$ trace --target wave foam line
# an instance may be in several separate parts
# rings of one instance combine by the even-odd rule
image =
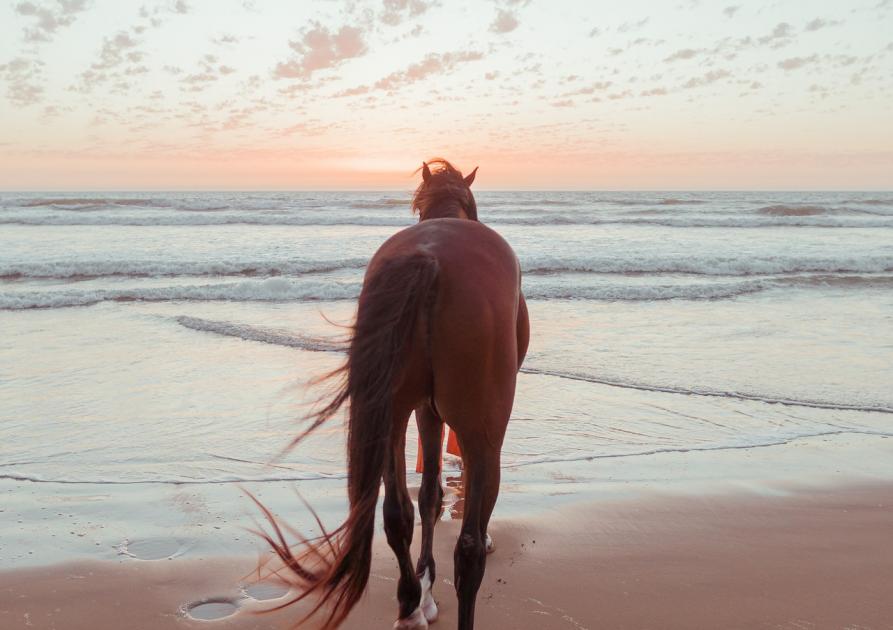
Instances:
[[[254,262],[250,261],[214,261],[202,262],[188,261],[178,262],[130,260],[126,261],[103,260],[69,261],[26,263],[12,263],[0,265],[0,279],[90,279],[108,277],[128,277],[141,278],[145,277],[210,276],[266,276],[297,275],[332,272],[344,269],[363,268],[369,261],[365,258],[348,258],[340,260],[295,260]]]
[[[730,398],[772,404],[846,411],[893,413],[893,408],[882,406],[862,405],[764,396],[755,394],[704,389],[653,385],[598,377],[586,374],[532,367],[522,367],[520,371],[526,374],[547,376],[594,383],[612,387],[681,395]],[[228,336],[235,336],[242,339],[292,347],[313,351],[334,352],[345,352],[345,346],[325,339],[304,337],[290,333],[246,325],[182,316],[174,318],[180,324],[192,329]]]
[[[806,407],[832,410],[885,413],[893,414],[893,408],[881,405],[860,405],[845,403],[775,397],[731,391],[713,390],[702,388],[693,389],[669,386],[653,385],[599,377],[580,373],[528,367],[522,367],[520,371],[529,374],[540,375],[593,383],[620,388],[681,395],[728,398],[788,406]]]
[[[284,475],[273,477],[243,477],[235,475],[213,479],[138,479],[130,480],[97,478],[93,479],[80,479],[46,478],[36,475],[30,475],[12,473],[0,474],[0,479],[37,483],[72,484],[117,485],[139,485],[150,484],[173,485],[208,485],[254,483],[341,480],[348,479],[346,474],[332,474],[318,473],[303,475]]]
[[[733,444],[701,447],[697,446],[687,447],[683,446],[651,449],[627,453],[608,453],[562,458],[544,458],[528,461],[503,463],[500,468],[511,469],[534,465],[567,463],[598,460],[643,457],[665,454],[757,449],[788,445],[797,441],[821,437],[849,435],[859,435],[888,438],[893,437],[893,433],[889,432],[854,429],[833,430],[791,436],[783,439],[749,444]],[[9,473],[0,475],[0,479],[37,483],[111,485],[143,485],[148,484],[171,485],[208,485],[254,483],[343,480],[347,478],[347,474],[284,475],[275,477],[242,477],[234,476],[223,478],[201,480],[197,479],[154,479],[132,480],[98,479],[67,479],[45,478],[35,475]]]
[[[893,433],[889,432],[854,429],[840,429],[842,430],[827,431],[797,435],[773,441],[748,444],[698,447],[671,447],[651,449],[632,453],[625,453],[588,455],[566,458],[545,458],[513,464],[505,464],[502,468],[516,468],[534,465],[556,463],[566,463],[635,457],[644,457],[665,454],[681,454],[693,452],[704,452],[738,450],[747,450],[761,448],[767,448],[787,445],[797,441],[821,437],[848,435],[861,435],[886,438],[893,437]]]
[[[0,310],[17,310],[87,306],[108,301],[121,302],[138,301],[149,302],[172,301],[259,301],[279,302],[290,301],[336,301],[356,298],[360,291],[360,283],[340,283],[317,281],[294,282],[284,278],[270,278],[263,281],[193,286],[180,286],[153,288],[68,290],[56,291],[0,294]]]
[[[871,254],[864,255],[833,257],[760,256],[750,257],[654,255],[637,257],[633,260],[609,256],[578,256],[526,255],[521,258],[522,269],[526,274],[543,275],[566,273],[595,273],[616,275],[679,274],[702,276],[730,276],[737,277],[800,274],[876,274],[893,272],[893,255]],[[0,279],[87,279],[115,277],[244,276],[248,277],[293,276],[364,268],[369,260],[364,257],[353,257],[340,260],[299,259],[274,261],[210,261],[92,260],[21,263],[15,262],[0,264]]]
[[[318,352],[345,352],[344,345],[335,341],[319,338],[298,335],[277,329],[258,327],[222,321],[218,321],[186,316],[179,316],[174,318],[180,325],[193,330],[237,338],[245,340]]]

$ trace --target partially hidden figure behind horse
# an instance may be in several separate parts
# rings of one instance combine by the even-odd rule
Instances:
[[[512,249],[499,234],[479,222],[471,188],[477,169],[465,177],[446,160],[438,159],[422,166],[423,180],[415,192],[411,208],[419,213],[420,222],[395,234],[378,249],[367,268],[345,364],[336,372],[344,378],[333,399],[314,416],[312,425],[296,442],[334,415],[349,400],[348,457],[349,518],[337,529],[313,540],[303,539],[302,553],[292,552],[271,514],[276,537],[265,536],[293,574],[300,593],[290,604],[311,595],[319,597],[308,617],[326,608],[325,629],[339,626],[364,592],[369,578],[377,501],[382,478],[385,484],[384,525],[388,543],[396,555],[400,572],[398,586],[399,616],[394,628],[409,629],[426,628],[439,614],[432,593],[436,574],[432,548],[434,528],[442,509],[441,454],[444,421],[456,433],[464,462],[465,500],[463,522],[454,555],[459,630],[473,629],[476,596],[485,570],[488,523],[498,495],[500,479],[500,452],[513,404],[517,373],[526,353],[529,337],[528,311],[520,287],[520,266]],[[411,412],[415,410],[425,463],[418,501],[422,527],[422,542],[419,560],[413,569],[410,548],[414,525],[414,508],[406,486],[405,434]]]

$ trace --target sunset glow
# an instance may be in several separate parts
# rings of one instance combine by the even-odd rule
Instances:
[[[190,0],[139,3],[104,0],[22,0],[0,5],[4,36],[0,44],[0,188],[9,190],[138,189],[330,189],[409,188],[421,159],[442,154],[466,170],[480,164],[477,186],[483,189],[889,189],[893,184],[893,1],[870,0],[841,3],[787,2],[569,2],[385,0],[381,2]]]

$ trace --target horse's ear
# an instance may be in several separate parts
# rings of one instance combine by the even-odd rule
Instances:
[[[425,183],[429,183],[431,179],[432,175],[428,166],[426,162],[423,162],[423,166],[422,171],[423,180]]]
[[[470,174],[466,176],[463,180],[465,182],[466,186],[470,187],[472,184],[475,178],[478,167],[475,167],[475,168]]]

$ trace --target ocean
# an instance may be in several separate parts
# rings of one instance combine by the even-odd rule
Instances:
[[[2,193],[0,202],[0,478],[17,488],[151,484],[175,486],[310,482],[330,486],[343,502],[344,434],[336,421],[291,452],[282,451],[302,425],[301,418],[327,390],[312,380],[339,364],[338,340],[350,322],[366,262],[383,241],[413,221],[407,192]],[[595,479],[622,479],[626,464],[636,460],[657,480],[672,473],[647,465],[666,454],[711,451],[715,463],[703,476],[723,477],[723,452],[838,440],[885,440],[893,434],[893,193],[864,192],[477,192],[480,219],[506,237],[520,258],[531,317],[531,341],[502,455],[503,488],[549,488]],[[411,426],[407,452],[410,468],[415,459],[415,431]],[[458,461],[447,458],[446,471],[458,471]]]

